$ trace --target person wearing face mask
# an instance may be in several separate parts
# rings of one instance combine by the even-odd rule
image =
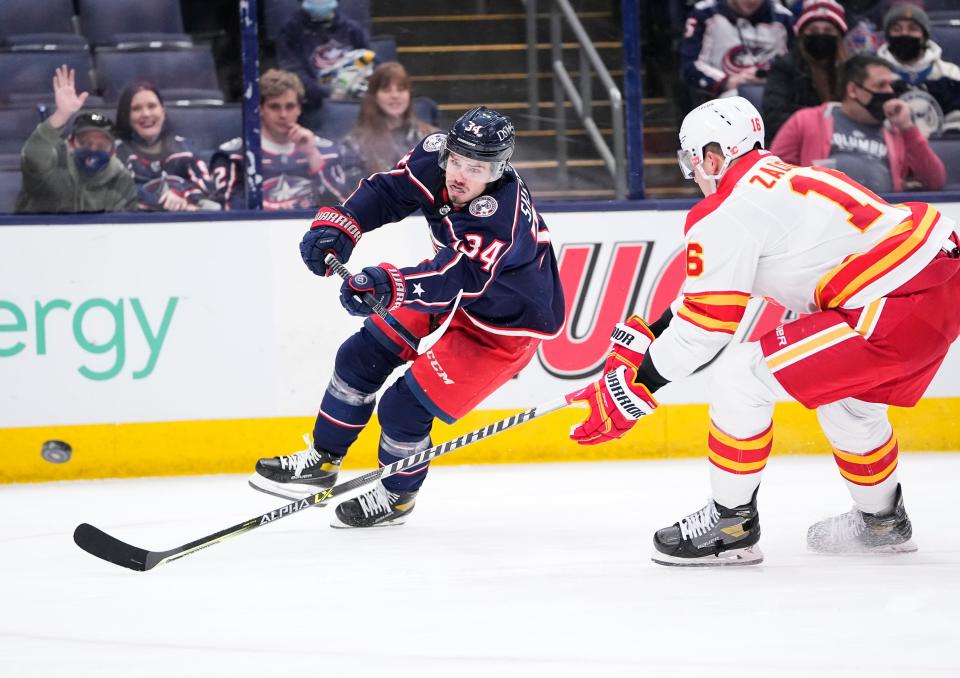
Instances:
[[[141,210],[179,211],[214,210],[220,209],[220,204],[209,197],[214,187],[205,162],[195,155],[187,140],[181,136],[174,134],[168,123],[163,100],[156,86],[143,80],[128,87],[121,93],[117,107],[117,156],[133,175],[138,186],[139,206]]]
[[[928,136],[939,133],[944,127],[945,122],[960,121],[960,66],[943,60],[941,47],[930,39],[930,22],[926,12],[911,3],[902,3],[893,7],[884,17],[884,31],[887,42],[876,52],[878,56],[890,62],[894,71],[911,89],[906,96],[917,118],[922,121]]]
[[[439,130],[417,117],[413,107],[412,87],[410,77],[405,68],[398,62],[387,62],[377,66],[369,82],[369,86],[361,101],[361,108],[357,123],[341,143],[340,161],[347,176],[347,185],[353,187],[363,178],[394,164],[423,137]]]
[[[910,109],[896,94],[893,86],[896,78],[886,60],[871,56],[859,55],[847,60],[841,67],[840,87],[843,96],[840,103],[829,102],[816,107],[801,109],[790,117],[773,139],[770,149],[785,161],[800,165],[829,164],[877,193],[898,192],[905,190],[908,178],[922,190],[941,190],[945,182],[945,169],[943,163],[932,150],[923,134],[914,123]]]
[[[836,99],[839,65],[845,58],[842,40],[847,28],[844,10],[835,0],[807,0],[795,24],[794,29],[798,38],[788,54],[779,56],[773,61],[767,79],[762,106],[769,141],[773,139],[779,129],[796,110]]]
[[[40,123],[24,144],[21,159],[23,185],[16,204],[16,213],[54,213],[134,211],[137,204],[136,186],[131,175],[116,157],[114,147],[115,138],[113,125],[108,117],[95,113],[86,113],[78,115],[68,140],[62,137],[68,122],[82,108],[88,96],[87,92],[77,93],[75,87],[75,71],[64,65],[57,68],[53,78],[55,110],[46,120]]]
[[[323,100],[332,96],[335,86],[334,78],[324,76],[351,51],[369,48],[369,38],[362,26],[339,13],[337,0],[303,0],[300,9],[281,28],[276,41],[277,56],[279,69],[297,74],[305,88],[302,123],[312,129],[320,129],[319,113]]]

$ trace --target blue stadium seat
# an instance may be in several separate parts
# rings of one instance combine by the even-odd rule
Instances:
[[[214,59],[210,47],[196,47],[187,49],[165,50],[126,50],[98,49],[96,55],[96,69],[104,100],[114,103],[125,87],[139,80],[150,81],[159,88],[168,104],[181,100],[221,103],[225,100],[219,87]]]
[[[376,59],[379,64],[388,61],[398,61],[398,53],[396,41],[393,35],[379,35],[370,38],[370,49],[376,53]]]
[[[184,46],[192,44],[190,36],[185,33],[179,0],[154,0],[142,1],[120,0],[77,0],[80,22],[83,34],[96,46],[110,45],[136,48],[156,44],[160,46]]]
[[[63,64],[76,70],[76,87],[78,92],[93,92],[92,70],[93,64],[89,52],[85,50],[64,50],[44,51],[16,51],[0,52],[0,99],[0,103],[7,104],[21,102],[25,103],[48,102],[53,100],[52,81],[56,68]]]
[[[414,97],[412,104],[416,115],[419,119],[429,123],[436,127],[439,125],[439,107],[433,99],[424,96]]]
[[[13,213],[16,205],[16,200],[20,190],[22,182],[21,172],[17,170],[15,171],[0,171],[0,213]]]
[[[342,15],[354,21],[362,26],[369,35],[371,28],[371,15],[370,0],[340,0],[339,5],[339,9]]]
[[[763,109],[763,100],[765,84],[742,84],[737,89],[737,94],[745,98],[753,104],[761,113]]]
[[[223,143],[242,134],[242,112],[240,104],[229,104],[221,106],[166,106],[167,118],[173,130],[178,134],[188,139],[194,151],[205,160]]]
[[[923,0],[922,4],[928,13],[932,12],[959,11],[956,0]]]
[[[3,0],[0,4],[0,44],[9,45],[8,39],[13,36],[21,36],[35,34],[55,35],[60,34],[76,35],[72,19],[74,11],[73,0]]]
[[[0,154],[19,154],[27,138],[41,121],[40,114],[35,106],[17,106],[13,107],[0,107]]]
[[[299,8],[301,4],[299,0],[264,0],[264,20],[263,29],[267,39],[270,42],[275,42],[281,28],[286,22]]]
[[[359,115],[360,107],[359,101],[343,101],[325,100],[319,113],[320,123],[320,129],[316,131],[322,136],[336,142],[341,141],[353,127]]]
[[[929,145],[943,162],[946,168],[947,175],[946,180],[945,190],[950,191],[960,191],[960,138],[956,137],[929,138]]]
[[[943,49],[943,60],[956,64],[960,64],[960,24],[956,25],[936,25],[932,26],[932,39]]]

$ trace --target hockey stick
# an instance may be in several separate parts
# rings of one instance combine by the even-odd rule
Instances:
[[[440,338],[445,332],[451,321],[463,295],[463,291],[461,289],[454,300],[452,309],[437,329],[424,337],[417,337],[401,323],[369,292],[363,293],[362,300],[395,331],[406,344],[419,354],[426,353]],[[325,263],[345,281],[352,276],[348,269],[331,253],[325,257]]]
[[[74,533],[74,541],[80,548],[101,559],[137,571],[146,571],[275,521],[312,506],[322,506],[328,501],[418,464],[426,462],[502,432],[571,404],[575,391],[549,402],[529,409],[460,436],[447,442],[431,447],[412,456],[374,470],[261,515],[175,548],[164,551],[151,551],[128,544],[87,523],[78,525]]]

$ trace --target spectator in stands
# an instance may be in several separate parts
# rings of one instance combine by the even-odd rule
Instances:
[[[797,39],[788,54],[776,57],[771,65],[764,91],[763,112],[768,142],[774,138],[778,130],[796,110],[817,105],[838,98],[837,83],[839,75],[839,65],[845,60],[842,39],[847,27],[843,8],[834,0],[806,0],[804,7],[795,24]]]
[[[881,29],[883,14],[886,8],[892,4],[903,0],[839,0],[839,4],[844,8],[848,27],[843,43],[844,50],[849,57],[859,54],[874,54],[883,42],[883,33]],[[784,3],[798,17],[802,11],[803,7],[809,0],[792,0]]]
[[[303,99],[304,124],[312,129],[319,129],[318,113],[324,99],[328,98],[334,93],[336,77],[341,68],[350,68],[355,60],[364,56],[356,51],[369,49],[369,39],[365,30],[357,23],[341,15],[337,0],[302,0],[301,10],[296,13],[282,26],[276,41],[277,58],[280,69],[295,73],[300,79],[305,90]]]
[[[894,6],[884,17],[885,42],[876,55],[889,61],[894,71],[911,89],[902,97],[908,100],[918,124],[927,136],[941,132],[946,120],[960,119],[960,66],[943,60],[941,47],[930,39],[930,22],[927,13],[915,4],[905,2]]]
[[[21,164],[24,182],[16,203],[16,213],[43,212],[53,213],[131,211],[136,209],[136,189],[133,179],[115,155],[113,125],[108,117],[94,113],[83,113],[76,118],[70,138],[64,140],[62,136],[67,123],[83,106],[88,96],[87,92],[77,94],[75,87],[75,71],[63,65],[56,70],[53,79],[55,110],[48,119],[40,123],[27,140],[22,151]]]
[[[344,169],[349,187],[357,184],[360,179],[393,166],[426,135],[440,130],[417,118],[413,106],[411,80],[405,68],[398,62],[386,62],[377,66],[369,82],[369,87],[362,99],[358,122],[342,142],[340,162]]]
[[[913,121],[910,109],[894,92],[893,84],[896,78],[886,61],[873,56],[857,55],[843,64],[841,72],[841,89],[843,96],[840,103],[831,102],[797,111],[779,131],[770,147],[771,151],[787,162],[803,165],[817,164],[835,167],[877,193],[898,192],[903,190],[909,175],[925,190],[941,190],[945,181],[945,168]]]
[[[260,77],[262,176],[263,208],[269,210],[301,209],[338,203],[346,198],[345,179],[334,143],[321,137],[299,123],[304,87],[296,74],[271,68]],[[237,138],[222,144],[211,160],[211,170],[218,200],[228,209],[243,209],[245,176],[242,138]]]
[[[126,88],[121,94],[117,107],[117,156],[133,174],[138,190],[139,208],[143,210],[194,211],[200,209],[220,209],[220,204],[210,198],[213,186],[206,164],[194,154],[186,139],[173,133],[168,123],[163,99],[154,84],[143,81]]]
[[[696,4],[687,18],[684,36],[680,45],[681,69],[689,91],[691,107],[728,92],[735,94],[739,85],[764,82],[770,65],[775,57],[787,52],[792,38],[793,14],[775,0],[703,0]]]

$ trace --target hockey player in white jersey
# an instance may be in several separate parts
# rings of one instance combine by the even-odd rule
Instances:
[[[590,416],[570,434],[580,444],[594,444],[621,437],[643,416],[658,408],[653,393],[665,384],[685,377],[712,359],[731,341],[751,296],[769,297],[802,317],[768,332],[760,341],[729,345],[713,367],[708,445],[712,498],[704,508],[655,533],[653,561],[670,565],[752,564],[762,561],[757,492],[773,439],[772,414],[775,400],[792,397],[816,413],[854,503],[853,511],[813,525],[808,532],[808,547],[819,552],[904,552],[916,550],[897,475],[898,442],[887,416],[887,405],[910,407],[919,400],[960,330],[960,254],[956,223],[923,202],[892,205],[834,169],[792,166],[763,150],[764,126],[758,111],[742,97],[710,101],[688,113],[681,127],[679,160],[686,177],[696,180],[706,197],[687,214],[685,233],[687,276],[680,294],[667,313],[648,328],[637,316],[618,325],[605,375],[576,396],[590,405]]]

